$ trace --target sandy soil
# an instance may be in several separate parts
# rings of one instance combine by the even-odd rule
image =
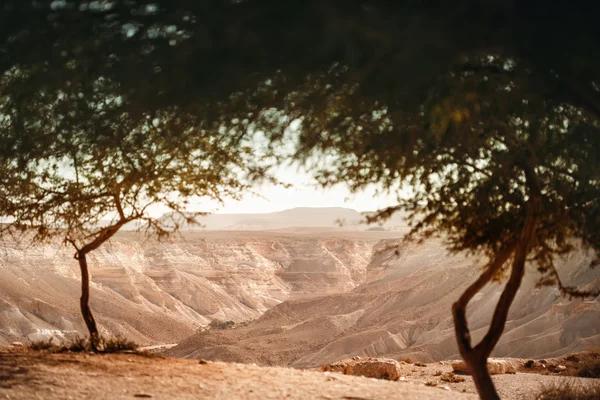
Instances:
[[[394,398],[467,399],[475,397],[410,383],[384,381],[360,377],[283,368],[267,368],[250,365],[213,362],[202,364],[196,361],[142,356],[131,354],[97,355],[67,354],[47,354],[22,350],[1,350],[0,355],[0,398],[21,399],[76,399],[83,398],[106,399],[158,398],[183,399],[338,399],[357,400]]]
[[[464,382],[452,383],[442,381],[440,373],[451,371],[449,363],[433,363],[422,367],[415,365],[403,365],[403,376],[400,381],[395,382],[348,376],[335,373],[217,362],[196,361],[130,354],[95,355],[83,354],[51,354],[20,349],[2,348],[0,352],[0,398],[15,399],[77,399],[82,398],[105,399],[163,398],[180,399],[332,399],[358,400],[398,398],[407,399],[434,399],[447,400],[476,399],[472,382],[467,375]],[[495,381],[504,399],[525,399],[541,384],[566,377],[519,373],[515,375],[494,376]],[[596,380],[583,380],[592,383]]]

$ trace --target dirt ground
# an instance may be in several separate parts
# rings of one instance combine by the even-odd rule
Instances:
[[[406,399],[436,399],[445,400],[476,399],[474,387],[470,376],[462,376],[465,382],[446,382],[441,378],[452,369],[448,362],[423,365],[403,365],[403,377],[395,382],[314,371],[230,363],[197,361],[169,358],[154,355],[120,354],[97,355],[74,353],[54,354],[32,351],[22,348],[1,348],[0,353],[0,399],[133,399],[137,398],[180,399],[320,399],[360,400],[401,398]],[[577,379],[533,373],[519,373],[511,375],[497,375],[494,379],[502,397],[508,399],[526,399],[542,384],[559,379]],[[578,378],[583,382],[591,383],[596,380]]]

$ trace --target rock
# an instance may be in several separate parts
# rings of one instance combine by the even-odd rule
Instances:
[[[394,381],[399,380],[401,374],[400,365],[396,360],[383,358],[359,357],[354,357],[351,359],[341,360],[331,364],[322,366],[321,370],[326,372],[331,371],[348,375],[363,376],[371,378],[394,380]]]
[[[487,364],[488,370],[491,375],[504,374],[516,374],[516,368],[511,361],[507,360],[489,358]],[[451,364],[454,372],[463,373],[469,373],[466,363],[463,361],[455,361]]]
[[[541,368],[546,369],[547,365],[546,367],[546,364],[539,361],[536,361],[535,365]]]
[[[11,345],[13,347],[24,347],[24,344],[22,342],[14,341],[16,342],[12,342]]]
[[[559,373],[566,370],[567,369],[566,366],[560,365],[549,365],[548,367],[548,371],[556,373]]]

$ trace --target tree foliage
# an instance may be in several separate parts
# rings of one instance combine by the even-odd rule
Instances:
[[[160,204],[184,216],[189,199],[204,197],[220,200],[224,197],[238,198],[254,179],[265,176],[265,169],[245,133],[228,133],[214,126],[208,127],[199,122],[193,111],[172,107],[143,114],[145,118],[131,118],[119,92],[110,82],[102,78],[90,83],[86,93],[66,87],[55,91],[43,90],[22,98],[18,87],[29,79],[26,73],[16,70],[3,78],[3,102],[0,106],[1,182],[4,215],[9,215],[15,220],[4,228],[36,228],[38,240],[57,234],[78,243],[103,234],[102,224],[124,224],[134,220],[143,221],[149,230],[162,236],[174,226],[147,213],[149,207]]]

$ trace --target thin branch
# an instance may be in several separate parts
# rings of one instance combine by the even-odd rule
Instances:
[[[564,295],[569,296],[569,298],[577,298],[581,299],[588,298],[592,298],[600,296],[600,288],[593,290],[581,290],[574,286],[568,286],[564,285],[561,279],[555,266],[553,264],[551,267],[551,275],[556,279],[556,283],[558,287],[561,294]]]
[[[125,219],[125,215],[122,207],[120,195],[120,189],[114,194],[115,203],[119,216],[121,220]]]
[[[95,239],[84,246],[78,252],[85,254],[98,248],[102,244],[112,237],[121,227],[127,223],[139,218],[139,216],[133,216],[128,218],[122,219],[115,224],[105,228],[99,231],[99,235]]]
[[[74,257],[76,259],[78,259],[78,256],[80,249],[77,245],[75,241],[75,240],[72,239],[67,237],[67,238],[64,239],[64,242],[67,243],[71,244],[75,249],[76,251],[76,253]]]

